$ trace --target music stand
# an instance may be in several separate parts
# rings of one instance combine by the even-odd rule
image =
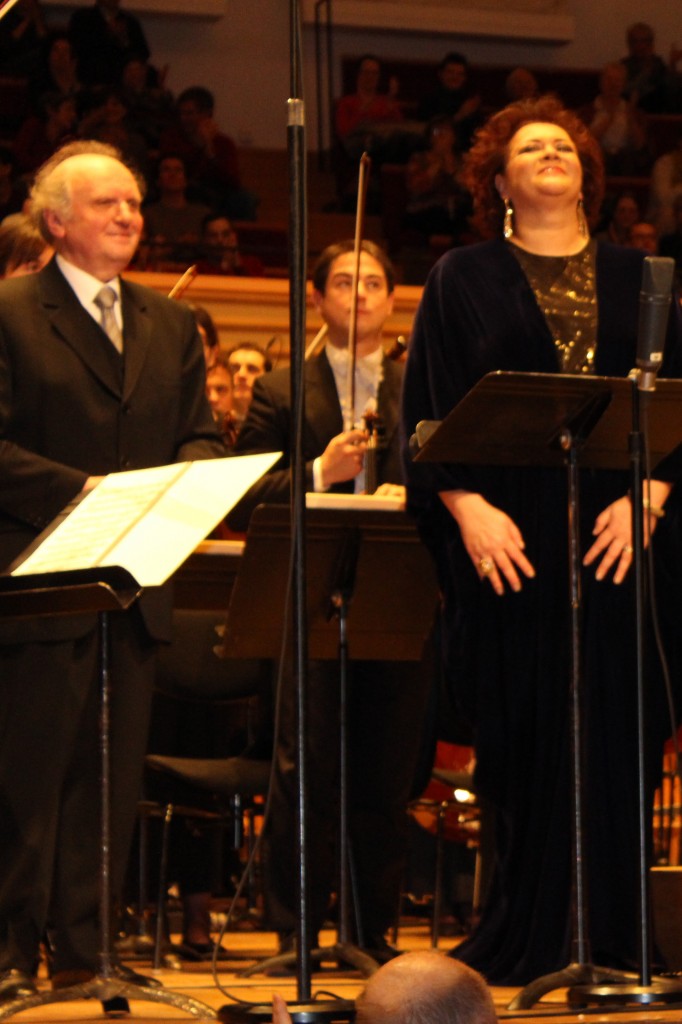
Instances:
[[[129,982],[117,975],[113,968],[111,937],[110,814],[110,755],[109,732],[110,682],[109,651],[109,616],[111,612],[127,612],[141,595],[142,588],[128,571],[117,566],[17,576],[0,576],[0,617],[13,618],[97,613],[98,623],[99,660],[101,695],[100,733],[101,775],[100,927],[101,931],[100,970],[90,981],[55,991],[42,992],[18,998],[0,1007],[0,1020],[4,1020],[23,1010],[42,1005],[86,999],[106,1001],[119,997],[167,1004],[202,1019],[216,1019],[215,1011],[198,1000],[157,987],[148,987]]]
[[[545,993],[569,985],[569,1004],[580,1007],[591,1000],[600,1003],[629,1001],[637,1003],[676,1002],[682,997],[682,983],[660,979],[650,984],[649,955],[649,912],[644,838],[640,837],[641,871],[640,888],[641,964],[640,985],[634,984],[635,975],[592,965],[587,928],[587,895],[584,876],[583,741],[583,683],[581,669],[581,620],[579,518],[579,466],[606,469],[626,469],[632,466],[629,443],[632,435],[635,381],[630,379],[495,371],[485,376],[440,424],[425,422],[417,426],[417,461],[551,467],[564,465],[567,470],[568,494],[569,592],[571,607],[571,665],[572,871],[571,900],[572,962],[563,969],[532,981],[511,1001],[509,1009],[529,1009]],[[678,415],[682,398],[682,381],[658,380],[649,411],[649,443],[653,465],[682,443],[682,418]],[[640,829],[643,825],[644,785],[640,779]],[[644,768],[640,741],[640,775]],[[643,742],[642,722],[638,738]]]
[[[377,966],[374,960],[350,941],[347,842],[346,701],[348,660],[419,661],[432,625],[437,602],[437,588],[433,566],[411,520],[402,512],[326,508],[308,510],[306,515],[307,613],[310,658],[340,661],[339,790],[340,867],[339,872],[339,918],[336,944],[304,953],[316,962],[334,960],[371,975]],[[291,538],[289,507],[264,505],[254,511],[240,568],[231,597],[222,651],[227,658],[280,658],[287,599]],[[353,1002],[338,1001],[326,1012],[322,1003],[300,1004],[291,1009],[293,1021],[328,1019],[352,1020]],[[219,1020],[271,1020],[271,1006],[225,1006],[219,1010]],[[271,957],[242,972],[242,976],[297,962],[298,953],[292,952]]]

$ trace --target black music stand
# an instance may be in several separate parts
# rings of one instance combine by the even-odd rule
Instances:
[[[636,975],[592,965],[587,929],[587,895],[584,875],[583,742],[583,681],[581,677],[581,619],[579,521],[579,467],[633,470],[631,444],[638,390],[634,379],[506,372],[487,374],[441,423],[418,424],[416,461],[549,467],[565,465],[568,483],[569,592],[571,608],[571,663],[572,871],[571,902],[572,962],[563,969],[532,981],[510,1003],[509,1010],[529,1009],[547,992],[569,986],[569,1004],[576,1007],[588,1004],[677,1002],[682,999],[682,982],[658,978],[652,983],[648,961],[650,956],[648,883],[644,836],[640,837],[640,898],[639,907],[641,971],[638,985]],[[649,437],[652,466],[682,443],[682,381],[660,379],[650,397]],[[640,831],[644,829],[644,784],[639,779]],[[639,770],[643,774],[643,723],[639,714]]]
[[[339,803],[340,819],[339,918],[337,940],[331,947],[301,952],[315,962],[336,961],[369,975],[377,968],[375,961],[350,941],[348,883],[346,758],[347,742],[346,703],[348,659],[419,661],[432,625],[437,602],[437,588],[433,566],[411,520],[402,512],[329,509],[308,509],[306,516],[307,566],[307,615],[310,658],[340,661]],[[290,512],[285,506],[264,505],[254,510],[239,573],[232,593],[223,646],[225,657],[278,659],[281,653],[283,624],[286,612],[291,542]],[[324,1003],[299,1004],[290,1008],[294,1022],[353,1019],[353,1001],[335,1001],[327,1011]],[[218,1011],[222,1021],[271,1020],[271,1006],[225,1006]],[[299,953],[293,952],[270,957],[241,973],[248,976],[277,966],[297,964]],[[308,913],[302,900],[301,915]]]
[[[13,618],[97,613],[98,622],[101,699],[100,734],[101,768],[101,812],[100,923],[101,933],[100,970],[90,981],[55,991],[48,991],[18,998],[0,1007],[0,1020],[4,1020],[23,1010],[42,1005],[86,999],[108,1000],[123,998],[161,1003],[183,1010],[197,1018],[216,1019],[215,1011],[198,1000],[157,987],[148,987],[129,982],[114,973],[111,942],[110,814],[110,755],[109,732],[110,682],[109,653],[109,616],[111,612],[126,612],[140,596],[142,588],[128,571],[117,566],[99,568],[18,576],[0,576],[0,617]]]

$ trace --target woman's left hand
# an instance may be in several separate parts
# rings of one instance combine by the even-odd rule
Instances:
[[[613,578],[614,584],[620,584],[624,579],[630,567],[633,551],[631,542],[632,536],[632,508],[630,498],[626,495],[612,503],[598,515],[593,531],[596,539],[584,557],[583,563],[586,567],[599,560],[595,574],[596,580],[602,580],[614,565],[616,566]],[[645,530],[645,547],[647,543],[650,531]]]

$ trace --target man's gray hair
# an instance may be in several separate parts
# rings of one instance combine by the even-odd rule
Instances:
[[[38,170],[29,194],[30,216],[47,242],[52,243],[53,237],[46,223],[45,216],[46,211],[54,211],[63,220],[67,220],[71,214],[72,198],[70,183],[70,169],[63,167],[64,163],[72,157],[83,155],[99,155],[112,158],[127,167],[133,175],[143,197],[145,190],[145,182],[139,172],[128,164],[119,149],[112,145],[94,140],[78,140],[66,144],[54,153]]]

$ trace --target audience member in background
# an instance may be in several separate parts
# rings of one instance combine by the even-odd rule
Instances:
[[[40,65],[29,83],[33,107],[37,106],[44,95],[60,95],[70,97],[77,101],[82,94],[82,87],[78,76],[77,65],[70,38],[66,31],[51,31],[44,41]]]
[[[336,105],[335,122],[336,133],[347,155],[352,159],[357,159],[366,151],[376,160],[395,160],[399,155],[394,150],[392,125],[397,131],[404,118],[397,96],[398,90],[398,79],[392,78],[388,84],[387,92],[379,92],[382,70],[380,61],[375,55],[367,54],[360,58],[357,71],[355,92],[341,97]]]
[[[481,98],[473,89],[469,81],[469,65],[467,60],[462,54],[451,52],[446,55],[439,64],[437,74],[438,82],[436,90],[423,98],[419,106],[417,115],[420,120],[429,120],[440,115],[446,115],[451,118],[457,130],[461,146],[464,150],[469,146],[473,132],[480,122]]]
[[[682,135],[675,149],[658,157],[652,168],[647,219],[654,223],[660,235],[668,233],[675,229],[675,218],[673,208],[674,203],[677,197],[682,195]]]
[[[628,245],[630,241],[630,233],[633,225],[640,220],[641,213],[636,199],[633,193],[629,191],[623,191],[616,197],[610,212],[607,216],[606,225],[594,235],[598,240],[610,242],[617,245]]]
[[[224,443],[228,449],[232,449],[236,440],[237,432],[232,406],[233,381],[228,359],[225,353],[220,351],[215,354],[211,366],[207,368],[206,389],[207,397],[216,423]]]
[[[364,990],[356,1001],[356,1024],[473,1024],[496,1024],[497,1018],[492,995],[483,977],[473,969],[435,950],[407,952],[383,965],[368,980]],[[275,993],[273,997],[273,1024],[290,1024],[291,1018],[282,997]]]
[[[654,225],[645,221],[639,221],[632,226],[630,233],[630,239],[629,243],[632,247],[646,251],[650,255],[658,255],[659,244],[658,234]]]
[[[125,63],[133,54],[147,59],[151,54],[142,28],[138,19],[133,15],[120,9],[120,0],[96,0],[93,6],[79,9],[74,12],[69,23],[69,30],[78,64],[80,79],[88,86],[99,84],[119,84]]]
[[[22,213],[8,215],[0,224],[0,278],[16,277],[38,272],[48,263],[54,251],[28,216]]]
[[[16,163],[13,153],[6,147],[0,145],[0,219],[4,219],[8,215],[22,211],[27,195],[27,188],[23,179],[18,179],[16,173]]]
[[[466,226],[468,216],[471,210],[468,194],[458,181],[461,162],[456,130],[451,119],[444,114],[431,121],[427,128],[424,147],[414,152],[409,159],[406,171],[406,184],[409,197],[405,207],[403,227],[421,232],[427,238],[434,234],[447,235],[454,240],[458,238]]]
[[[534,99],[538,97],[539,93],[539,86],[535,75],[528,69],[524,67],[517,67],[510,72],[505,81],[505,94],[506,102],[508,103],[526,99]]]
[[[81,137],[92,139],[115,146],[123,155],[125,162],[135,167],[149,185],[150,173],[148,149],[143,137],[134,130],[128,120],[128,109],[125,102],[123,90],[118,86],[107,86],[101,89],[94,90],[93,104],[90,110],[80,121],[78,130]]]
[[[193,313],[202,343],[207,372],[213,365],[216,357],[220,349],[218,332],[214,322],[209,312],[204,307],[188,303]]]
[[[210,213],[203,220],[200,244],[200,251],[203,257],[197,261],[197,271],[201,274],[212,274],[260,277],[264,275],[264,266],[257,256],[240,253],[237,234],[228,218],[220,213]]]
[[[624,97],[627,73],[625,66],[619,62],[612,62],[603,67],[600,77],[600,91],[591,104],[581,114],[602,149],[606,173],[613,175],[634,175],[648,173],[651,165],[651,154],[647,145],[646,124],[644,116],[632,100]]]
[[[189,201],[187,197],[187,178],[183,158],[169,154],[159,160],[156,183],[158,200],[144,207],[145,233],[151,249],[150,261],[153,266],[158,261],[168,260],[193,262],[202,232],[202,225],[210,210],[203,204]]]
[[[238,432],[248,413],[253,396],[254,381],[272,369],[272,364],[264,349],[252,342],[245,342],[232,346],[227,352],[228,364],[232,378],[233,387],[232,398],[232,410]]]
[[[653,28],[648,23],[638,22],[628,27],[626,36],[629,55],[621,60],[626,70],[626,83],[624,94],[638,108],[648,113],[664,113],[669,109],[672,80],[670,71],[661,57],[655,53],[655,40]]]
[[[682,283],[682,195],[680,195],[673,201],[673,212],[675,224],[673,231],[669,232],[661,237],[659,243],[659,255],[666,256],[674,259],[676,264],[676,275],[679,282]]]
[[[29,174],[37,169],[65,143],[75,138],[77,117],[75,101],[72,97],[57,93],[44,96],[40,102],[40,113],[29,116],[21,126],[14,143],[14,152],[18,169],[25,174]]]
[[[44,15],[38,0],[25,0],[5,13],[0,23],[0,65],[5,75],[33,75],[40,65],[41,47],[47,33]]]
[[[183,158],[193,198],[215,208],[219,208],[235,219],[254,220],[256,215],[257,197],[242,187],[237,148],[231,137],[221,131],[214,117],[215,102],[212,92],[201,86],[194,86],[184,90],[176,100],[177,123],[162,133],[159,145],[161,155],[172,153]]]
[[[128,108],[128,117],[131,127],[141,135],[152,150],[157,151],[162,132],[172,124],[174,113],[174,100],[172,94],[165,86],[165,78],[167,67],[158,72],[144,57],[132,55],[127,61],[121,74],[121,85],[125,102]]]

